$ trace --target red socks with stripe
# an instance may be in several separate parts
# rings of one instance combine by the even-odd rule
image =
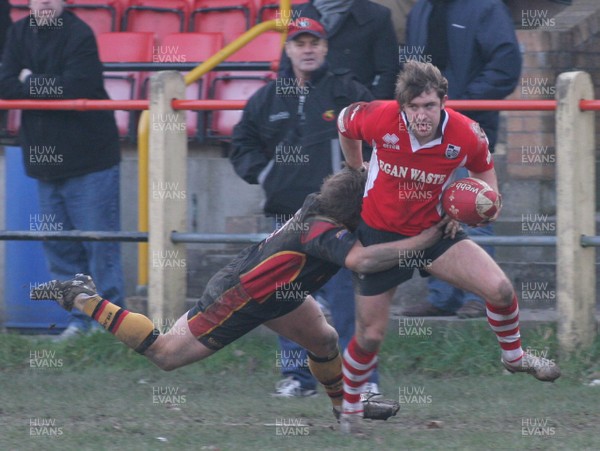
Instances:
[[[510,362],[515,362],[522,358],[523,352],[521,345],[519,326],[519,311],[517,298],[514,294],[511,306],[505,307],[500,307],[492,305],[488,302],[486,302],[488,322],[495,333],[502,349],[502,356],[505,361]]]
[[[346,414],[363,414],[363,407],[361,397],[362,386],[366,383],[377,366],[377,352],[369,352],[361,348],[358,344],[354,335],[346,348],[343,357],[343,378],[344,396],[342,412]]]
[[[160,334],[160,332],[154,328],[152,321],[143,315],[137,313],[133,313],[111,303],[107,300],[103,300],[100,296],[91,296],[85,302],[83,312],[101,324],[106,330],[114,335],[118,339],[129,347],[142,354],[153,344]]]

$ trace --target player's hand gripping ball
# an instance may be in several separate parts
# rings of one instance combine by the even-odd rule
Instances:
[[[442,206],[447,215],[453,219],[470,226],[476,226],[490,221],[497,213],[501,207],[501,196],[497,193],[486,183],[482,180],[471,177],[467,177],[456,181],[449,185],[444,192],[442,198]]]

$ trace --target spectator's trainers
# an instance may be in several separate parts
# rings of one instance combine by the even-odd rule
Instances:
[[[486,308],[484,304],[476,301],[467,301],[461,308],[457,310],[456,314],[457,314],[458,318],[465,319],[472,318],[487,317]]]
[[[80,274],[76,274],[75,278],[62,282],[55,280],[46,283],[32,289],[29,296],[33,300],[54,300],[63,308],[68,311],[72,310],[76,296],[80,294],[85,294],[91,296],[97,295],[96,287],[92,279],[89,275]]]
[[[533,375],[537,379],[541,381],[548,381],[552,382],[561,376],[560,368],[552,360],[535,356],[525,351],[522,358],[515,362],[506,362],[503,358],[501,361],[505,368],[511,373],[520,372],[525,372]]]
[[[69,324],[67,328],[59,335],[53,338],[52,341],[56,342],[60,342],[69,340],[80,337],[85,335],[85,330],[81,327],[77,325],[73,324]]]
[[[454,316],[454,313],[439,309],[427,301],[423,301],[419,303],[408,307],[407,307],[400,312],[401,316],[414,317],[443,316]]]
[[[276,388],[274,393],[272,393],[272,396],[279,397],[312,397],[317,395],[317,391],[313,389],[307,389],[302,387],[300,382],[292,377],[288,377],[276,383]]]

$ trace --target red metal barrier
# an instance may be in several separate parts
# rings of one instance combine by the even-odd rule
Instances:
[[[0,110],[10,109],[37,110],[75,110],[79,111],[94,110],[145,110],[149,108],[149,100],[105,100],[74,99],[70,100],[0,100]],[[556,100],[450,100],[445,104],[451,108],[459,110],[494,110],[517,111],[554,111],[556,107]],[[243,109],[246,104],[245,100],[175,100],[171,103],[174,109],[193,110],[236,110]],[[600,111],[600,100],[580,100],[580,107],[582,111]]]
[[[0,110],[5,109],[40,110],[75,110],[79,111],[100,110],[146,110],[149,106],[148,100],[103,100],[81,99],[70,99],[68,100],[0,100]]]

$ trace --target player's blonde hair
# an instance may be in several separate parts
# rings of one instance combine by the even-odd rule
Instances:
[[[430,63],[425,63],[414,60],[406,62],[403,69],[399,74],[397,78],[395,90],[395,98],[400,105],[405,105],[424,92],[435,91],[441,101],[447,95],[448,89],[448,82],[437,67]]]

